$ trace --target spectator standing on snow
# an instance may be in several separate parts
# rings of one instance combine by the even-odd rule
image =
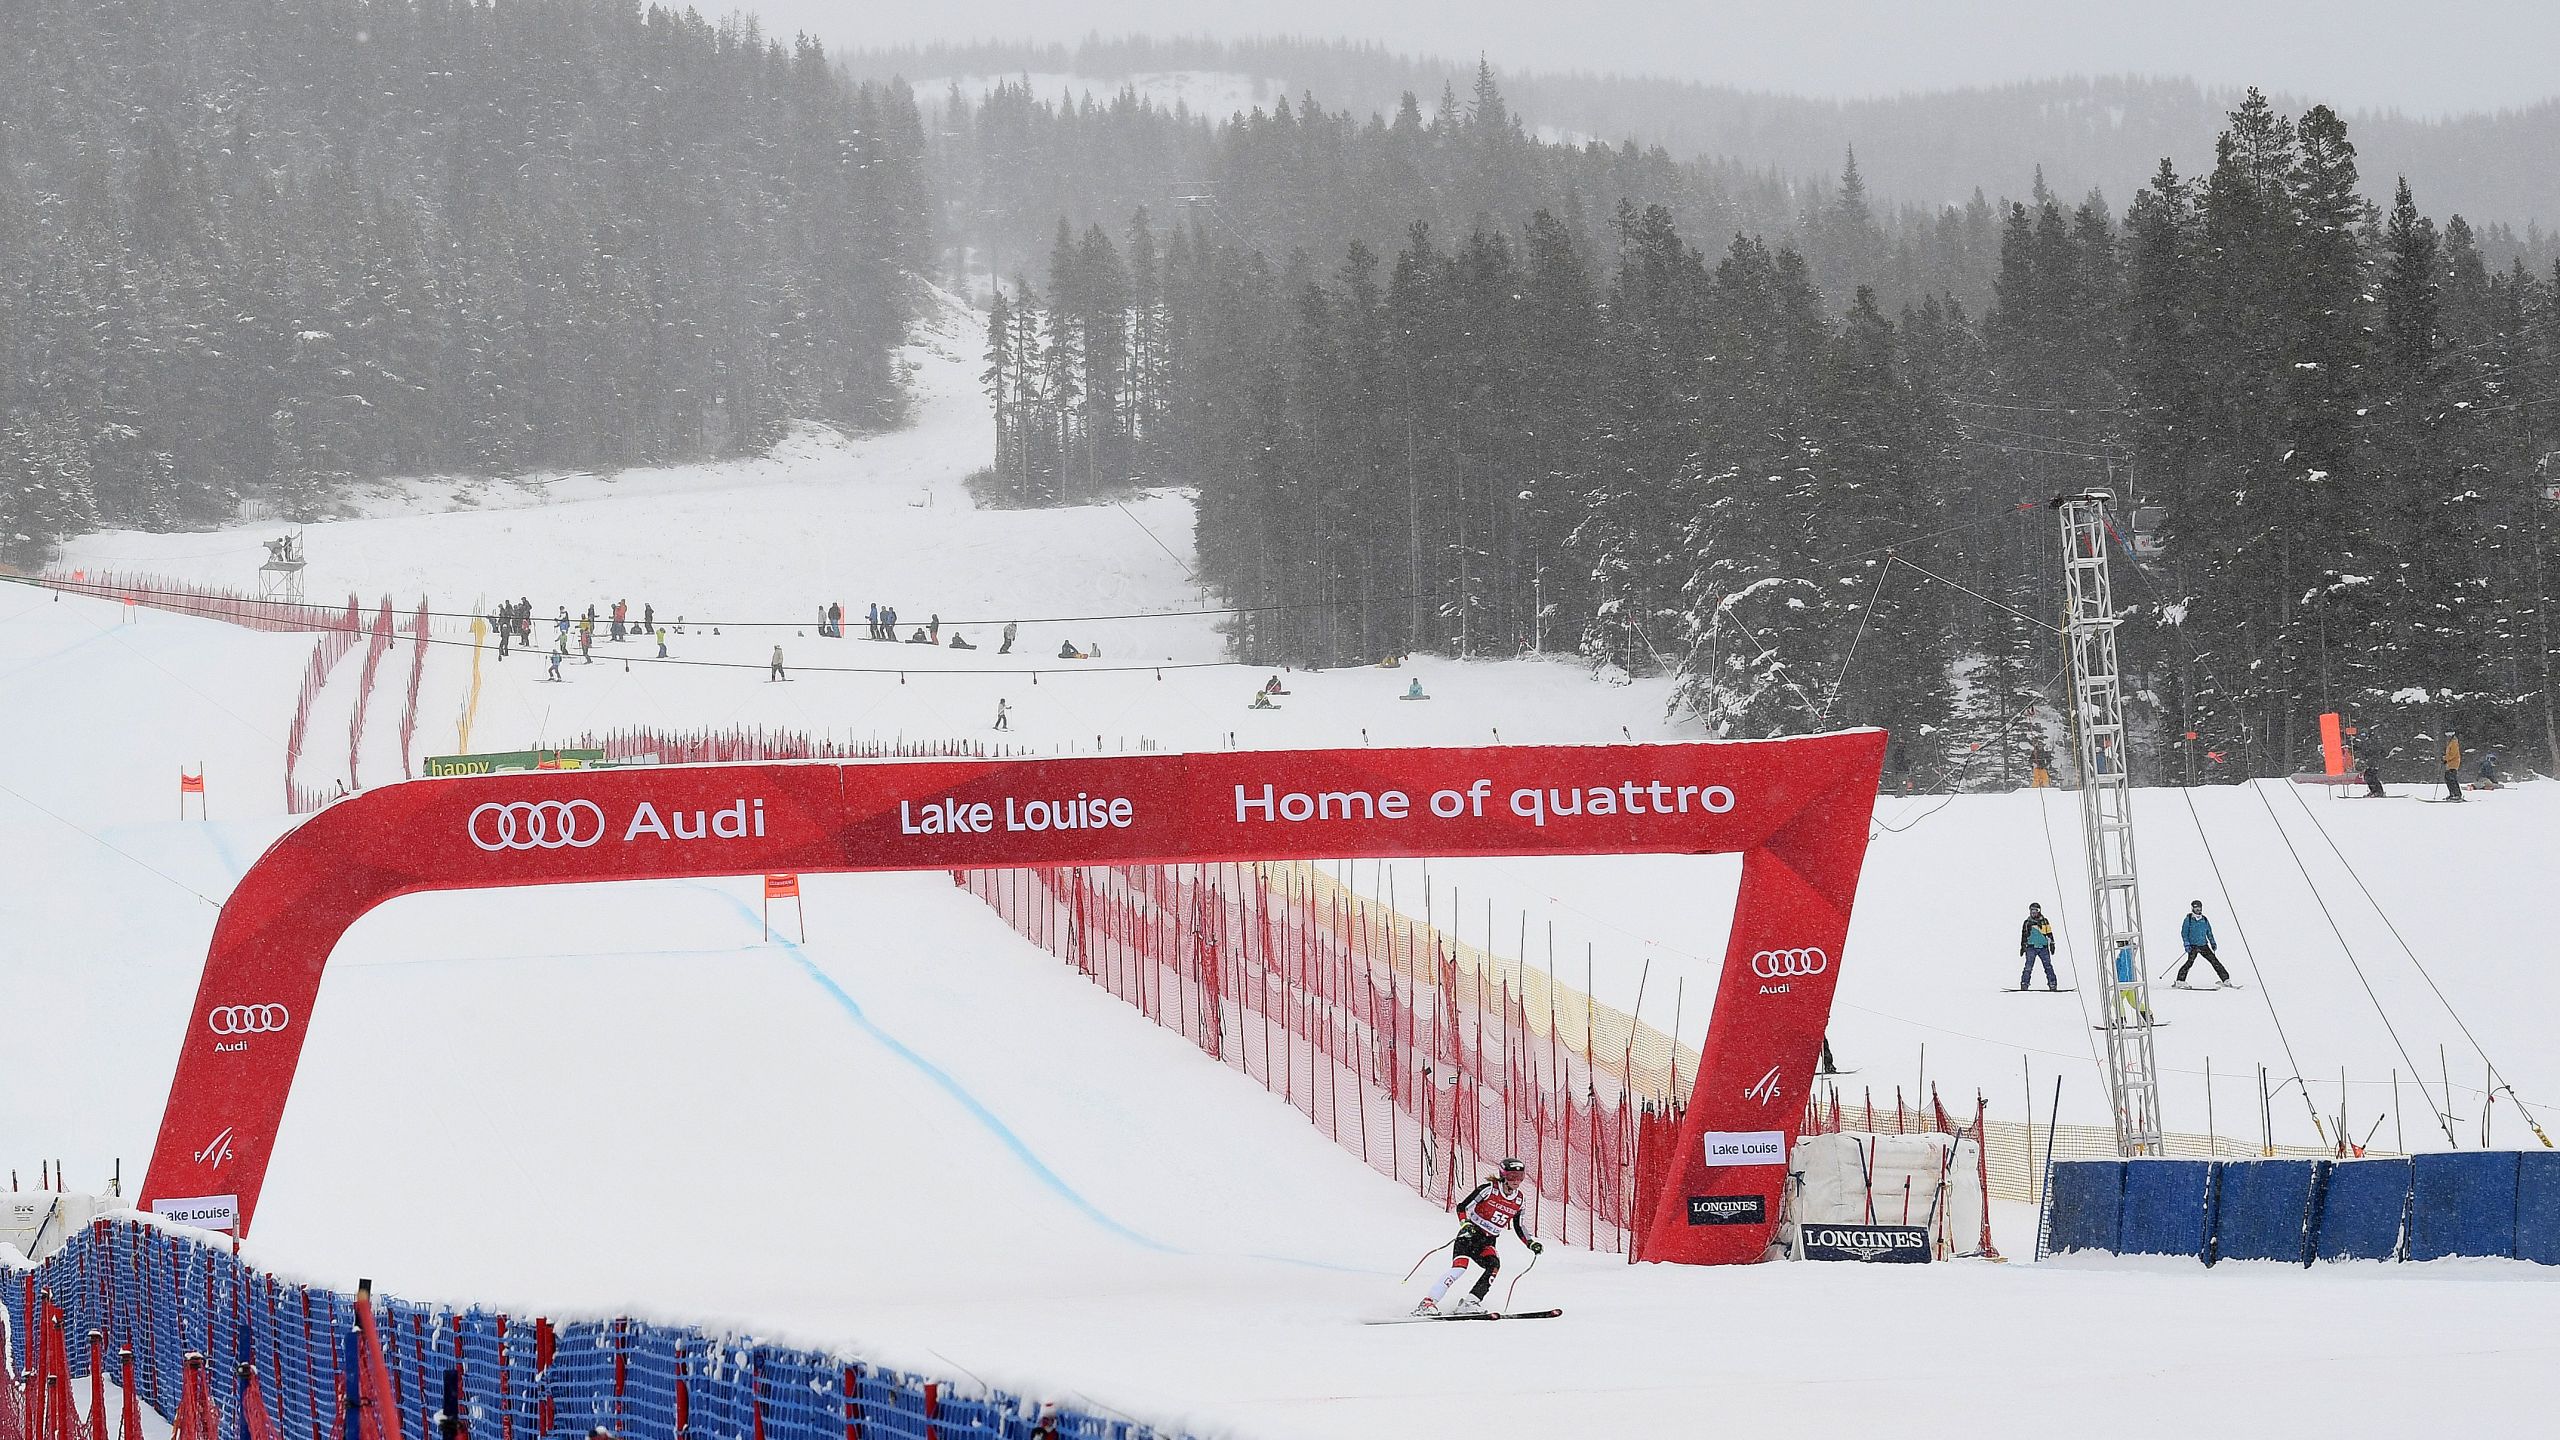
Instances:
[[[591,621],[582,623],[577,633],[578,644],[583,663],[592,664],[591,649],[594,637],[594,628]]]
[[[610,639],[614,642],[620,642],[625,638],[627,611],[627,602],[618,598],[612,605],[610,615]]]
[[[657,647],[656,658],[661,659],[669,658],[666,646],[666,631],[662,628],[656,628],[654,632]]]
[[[928,632],[929,642],[936,645],[940,644],[939,634],[940,624],[938,612],[932,612],[929,616]]]
[[[554,682],[561,681],[561,666],[565,658],[565,650],[555,650],[549,660],[547,679]]]
[[[2019,990],[2028,990],[2036,964],[2041,960],[2049,992],[2058,990],[2058,982],[2052,963],[2054,932],[2039,903],[2031,903],[2025,920],[2022,925],[2019,952],[2024,961]]]
[[[2461,787],[2459,772],[2462,761],[2462,752],[2457,732],[2448,730],[2443,759],[2447,798],[2456,803],[2462,802],[2464,798]]]
[[[498,643],[498,658],[502,662],[507,658],[513,629],[513,616],[502,603],[500,619],[497,629]]]
[[[652,604],[644,602],[642,617],[642,629],[648,633],[655,633],[658,628],[655,623],[654,616],[654,608]]]
[[[1007,701],[1000,697],[995,717],[993,728],[998,731],[1009,731],[1009,711]]]
[[[777,643],[773,648],[770,663],[769,682],[786,680],[783,648]]]
[[[1003,628],[1000,648],[998,653],[1002,655],[1010,653],[1017,635],[1017,623],[1008,621]]]
[[[2184,988],[2189,972],[2200,957],[2215,971],[2218,984],[2229,984],[2230,976],[2215,951],[2216,940],[2201,900],[2192,901],[2189,913],[2182,921],[2181,936],[2185,957],[2173,980],[2174,984]]]

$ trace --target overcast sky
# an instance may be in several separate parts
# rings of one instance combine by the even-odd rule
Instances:
[[[1073,41],[1088,32],[1234,35],[1283,33],[1380,41],[1400,51],[1469,58],[1481,51],[1504,69],[1634,71],[1824,97],[1850,97],[2087,73],[2180,74],[2211,84],[2250,84],[2335,104],[2437,113],[2516,107],[2560,94],[2560,4],[2552,0],[1874,0],[1219,0],[954,0],[897,6],[876,0],[743,0],[777,35],[810,28],[835,48],[993,38]],[[693,0],[708,13],[730,9],[729,0]]]

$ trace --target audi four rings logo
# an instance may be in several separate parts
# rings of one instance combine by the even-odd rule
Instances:
[[[220,1005],[209,1012],[207,1022],[212,1033],[222,1036],[237,1036],[280,1032],[289,1025],[291,1018],[288,1008],[279,1004]]]
[[[602,840],[606,823],[601,809],[591,800],[485,803],[472,810],[468,823],[469,839],[484,851],[588,848]]]
[[[1818,975],[1827,971],[1829,956],[1818,946],[1759,951],[1752,958],[1751,967],[1754,974],[1763,979],[1797,978]]]

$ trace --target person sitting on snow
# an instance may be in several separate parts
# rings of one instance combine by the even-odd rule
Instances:
[[[1272,700],[1269,692],[1258,688],[1254,693],[1248,708],[1258,710],[1275,710],[1279,707]]]
[[[1406,700],[1426,700],[1430,698],[1424,691],[1420,680],[1417,676],[1409,682],[1408,689],[1400,698]]]
[[[1286,695],[1290,693],[1283,685],[1279,677],[1274,674],[1269,677],[1263,689],[1273,695]]]
[[[1057,658],[1064,660],[1080,660],[1086,658],[1084,654],[1076,649],[1071,641],[1062,641]]]
[[[973,650],[977,647],[968,642],[962,634],[956,630],[948,647],[955,650]]]

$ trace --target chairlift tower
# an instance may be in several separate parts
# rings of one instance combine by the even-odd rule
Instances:
[[[2122,687],[2109,566],[2107,510],[2114,496],[2100,489],[2056,498],[2064,542],[2066,626],[2080,776],[2081,815],[2098,991],[2103,997],[2108,1070],[2118,1154],[2125,1157],[2163,1155],[2153,1017],[2148,994]],[[2131,976],[2118,980],[2117,955],[2130,946]]]

